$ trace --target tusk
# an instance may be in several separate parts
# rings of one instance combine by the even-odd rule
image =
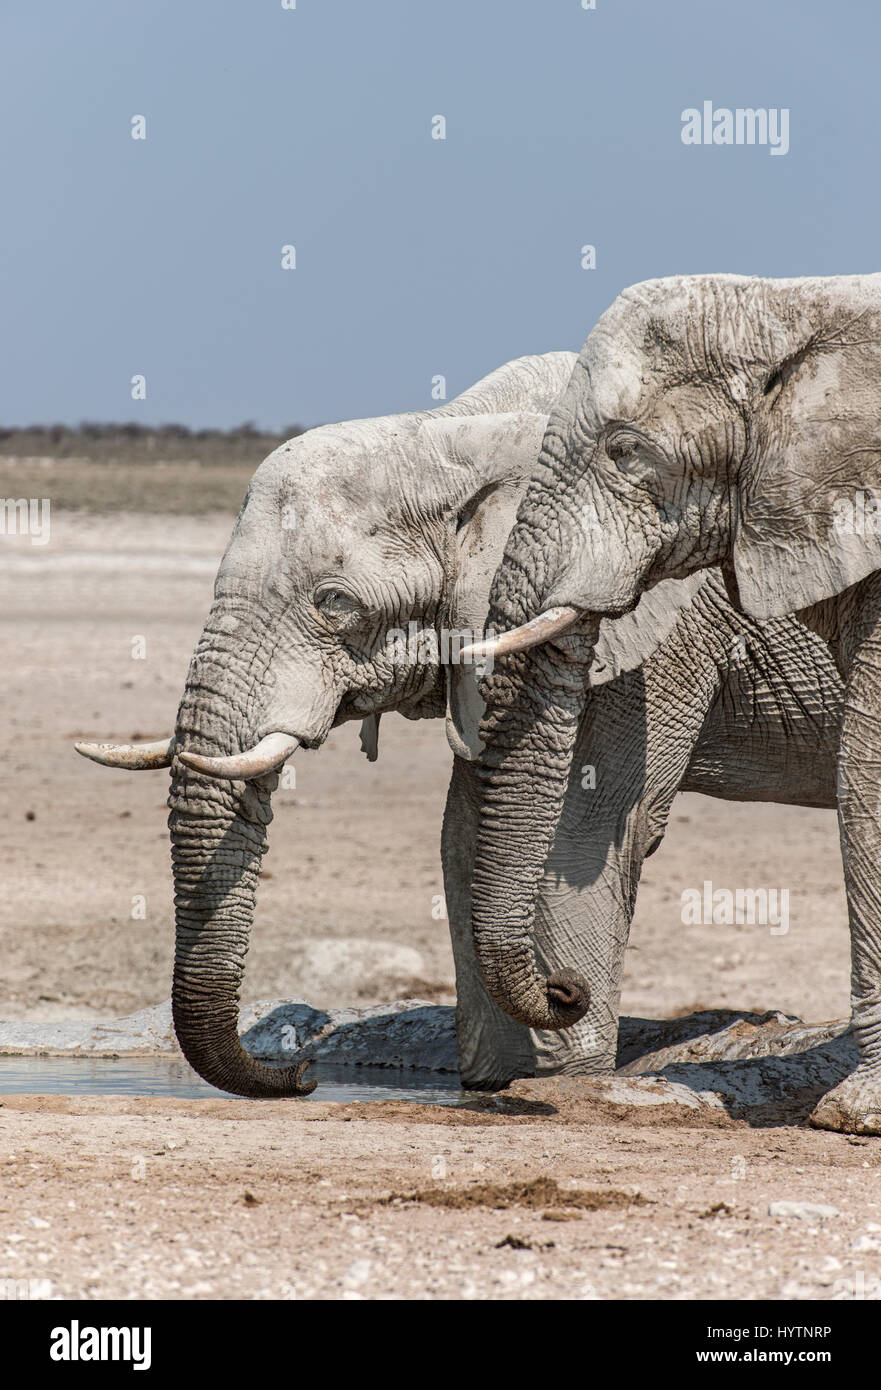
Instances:
[[[249,780],[277,770],[293,753],[300,743],[296,737],[276,732],[267,735],[252,748],[240,754],[222,757],[204,756],[189,752],[177,753],[178,760],[190,769],[212,777],[233,780]]]
[[[459,656],[459,664],[467,664],[484,659],[489,656],[496,657],[522,651],[545,642],[569,630],[582,616],[581,610],[568,606],[562,606],[549,609],[524,624],[501,634],[496,638],[472,644],[461,649]]]
[[[95,762],[105,766],[133,770],[143,770],[160,769],[171,765],[174,753],[175,741],[171,738],[148,743],[134,744],[93,743],[77,742],[74,746],[77,752]]]

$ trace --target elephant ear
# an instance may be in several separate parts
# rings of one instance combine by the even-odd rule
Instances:
[[[774,374],[766,384],[763,408],[767,411],[754,462],[743,463],[738,476],[732,557],[740,607],[754,618],[765,619],[792,613],[837,594],[881,567],[881,354],[868,339],[870,327],[862,323],[843,330],[833,342],[817,342]]]
[[[450,621],[464,646],[473,636],[482,637],[488,611],[490,587],[515,519],[521,495],[535,468],[548,417],[530,411],[472,416],[434,418],[424,423],[420,432],[423,445],[439,467],[440,484],[456,525],[448,578]],[[475,666],[448,666],[446,731],[451,750],[458,756],[473,761],[483,752],[478,729],[484,710]]]
[[[592,687],[608,683],[623,673],[638,668],[661,646],[704,585],[710,581],[712,570],[700,570],[681,580],[664,580],[644,592],[635,608],[619,618],[603,618],[590,669],[590,683]]]
[[[602,619],[589,674],[590,687],[607,684],[625,672],[635,670],[653,655],[672,632],[699,592],[711,580],[712,570],[701,570],[684,579],[662,581],[644,593],[633,611],[620,617]],[[478,730],[485,708],[478,686],[483,667],[473,665],[449,667],[446,723],[448,743],[455,754],[470,761],[477,759],[484,750]]]

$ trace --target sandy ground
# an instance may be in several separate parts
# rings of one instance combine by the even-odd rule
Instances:
[[[752,1130],[722,1117],[719,1128],[684,1127],[676,1106],[641,1113],[614,1106],[575,1107],[567,1114],[516,1117],[445,1111],[401,1103],[341,1106],[267,1102],[8,1097],[0,1111],[3,1157],[0,1246],[5,1278],[50,1280],[54,1296],[162,1298],[479,1298],[843,1299],[879,1296],[881,1267],[880,1147],[872,1141],[801,1130]],[[779,1200],[823,1203],[826,1217],[772,1216],[769,1204]]]
[[[233,1102],[6,1099],[0,1112],[0,1152],[8,1172],[0,1188],[0,1277],[47,1277],[62,1295],[349,1297],[840,1297],[835,1281],[881,1276],[877,1173],[881,1144],[801,1130],[691,1130],[621,1113],[513,1117],[449,1114],[405,1106],[348,1108]],[[6,537],[0,549],[0,596],[4,618],[4,889],[0,903],[0,1017],[39,1019],[122,1014],[169,997],[172,952],[172,903],[166,830],[165,775],[108,773],[73,754],[73,738],[127,739],[168,733],[231,521],[227,514],[94,516],[58,510],[48,547]],[[412,724],[395,717],[382,721],[380,762],[370,766],[359,752],[357,725],[337,730],[322,751],[297,758],[297,788],[279,791],[243,998],[305,997],[316,1006],[379,1003],[412,995],[453,1003],[452,961],[444,922],[431,915],[441,887],[438,840],[450,759],[440,723]],[[645,869],[628,960],[623,1011],[658,1018],[706,1007],[779,1008],[813,1021],[847,1013],[848,946],[835,814],[808,809],[739,805],[685,795],[676,801],[666,842]],[[544,1220],[545,1208],[381,1204],[389,1193],[529,1182],[540,1177],[594,1191],[640,1192],[647,1202],[576,1211],[574,1220]],[[682,926],[680,893],[706,880],[716,887],[789,886],[791,926],[783,937],[764,927]],[[769,1218],[768,1202],[778,1198],[831,1202],[842,1214],[821,1224]]]

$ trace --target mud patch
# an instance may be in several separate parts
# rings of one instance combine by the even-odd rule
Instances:
[[[486,1208],[497,1210],[520,1207],[535,1211],[549,1210],[619,1210],[632,1206],[646,1205],[648,1200],[638,1193],[628,1193],[614,1188],[594,1190],[562,1188],[554,1178],[541,1177],[530,1181],[510,1184],[481,1183],[465,1188],[434,1187],[403,1193],[394,1193],[381,1200],[381,1205],[404,1204],[418,1204],[455,1210]]]

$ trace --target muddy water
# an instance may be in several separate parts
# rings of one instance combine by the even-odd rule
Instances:
[[[168,1058],[69,1058],[0,1056],[0,1094],[92,1094],[199,1098],[227,1095],[201,1079],[183,1060]],[[342,1102],[406,1100],[418,1103],[454,1106],[475,1095],[462,1090],[457,1076],[437,1072],[364,1067],[352,1068],[326,1063],[314,1065],[309,1074],[319,1082],[309,1101]]]

